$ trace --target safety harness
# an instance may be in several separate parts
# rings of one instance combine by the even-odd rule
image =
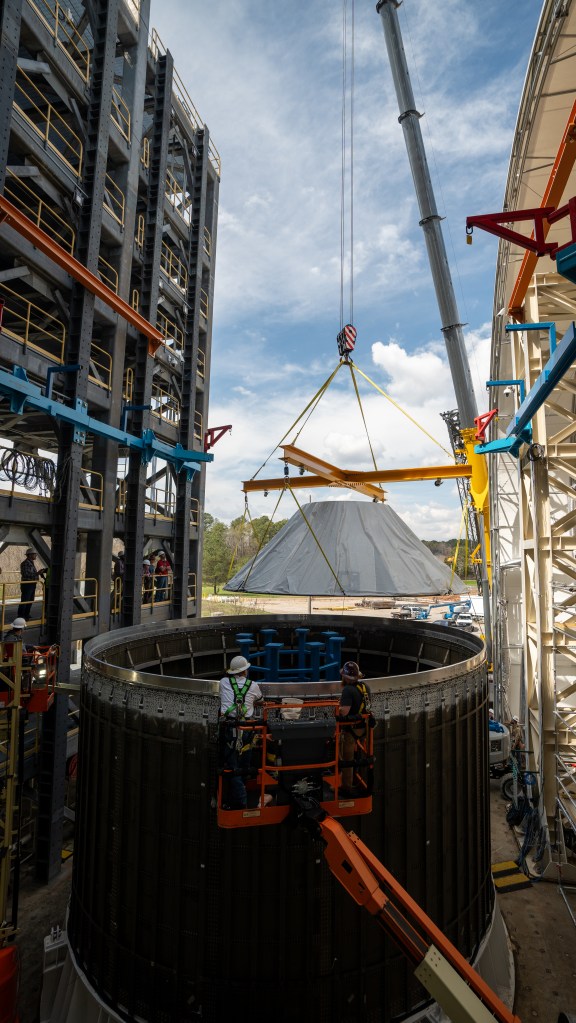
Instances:
[[[236,719],[243,719],[246,715],[247,708],[244,702],[244,699],[248,692],[252,683],[247,677],[244,681],[244,685],[239,687],[236,677],[232,676],[228,676],[228,680],[233,691],[234,697],[234,702],[229,706],[225,712],[225,717],[227,717],[234,711]]]

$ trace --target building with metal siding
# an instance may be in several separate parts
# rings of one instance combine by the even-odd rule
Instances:
[[[573,857],[566,851],[576,843],[576,787],[573,766],[576,735],[574,616],[576,471],[574,449],[575,369],[572,365],[532,418],[532,446],[523,445],[519,459],[510,454],[489,454],[492,528],[495,692],[505,712],[517,714],[525,727],[526,747],[533,752],[530,766],[537,774],[541,820],[550,837],[548,871],[555,877],[574,878]],[[527,72],[514,138],[503,207],[506,212],[563,205],[576,194],[576,91],[574,83],[576,3],[545,0]],[[528,393],[544,369],[552,350],[549,329],[506,331],[506,324],[554,324],[559,343],[576,317],[576,289],[547,255],[540,258],[509,241],[500,241],[495,286],[491,379],[521,381]],[[489,439],[503,438],[521,399],[518,385],[491,387],[488,407],[500,409]],[[565,218],[552,225],[547,239],[562,245],[570,241],[570,222]],[[529,237],[532,224],[512,225]]]
[[[74,645],[108,629],[200,614],[201,517],[205,471],[188,474],[155,455],[146,464],[139,450],[121,446],[105,430],[121,429],[140,439],[150,429],[161,444],[202,453],[207,419],[220,157],[165,47],[154,31],[149,37],[150,0],[109,0],[61,5],[57,0],[0,0],[0,188],[7,200],[67,255],[73,257],[162,335],[157,347],[100,296],[92,293],[47,252],[33,245],[2,215],[0,230],[0,294],[4,300],[0,369],[10,373],[15,365],[58,403],[81,411],[101,424],[97,432],[82,432],[43,409],[17,409],[5,391],[0,397],[0,455],[10,467],[0,483],[0,521],[5,525],[3,544],[29,542],[50,566],[50,581],[31,611],[29,637],[61,644],[60,681],[67,682]],[[38,832],[41,876],[50,877],[59,869],[59,813],[65,757],[66,697],[59,697],[46,718]],[[164,590],[143,588],[142,561],[147,551],[166,550],[172,570]],[[124,578],[112,586],[112,554],[124,545]],[[50,486],[41,486],[46,473],[54,477]]]

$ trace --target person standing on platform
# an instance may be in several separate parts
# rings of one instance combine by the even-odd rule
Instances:
[[[37,569],[36,564],[37,552],[30,548],[26,552],[26,557],[21,563],[20,568],[21,582],[20,586],[21,590],[21,601],[16,615],[27,623],[31,615],[32,607],[35,599],[36,587],[38,580],[45,577],[47,569]]]
[[[340,759],[350,765],[342,768],[341,775],[342,783],[340,793],[345,796],[354,794],[353,788],[354,780],[354,756],[358,739],[365,738],[367,730],[367,721],[361,716],[371,712],[371,701],[369,688],[362,680],[364,676],[356,662],[348,661],[344,665],[340,672],[342,683],[342,689],[338,711],[338,720],[346,722],[340,733]]]
[[[158,600],[166,600],[168,596],[167,591],[168,577],[171,572],[171,566],[166,556],[165,552],[161,549],[155,569],[155,578],[156,596]]]
[[[245,742],[245,730],[239,728],[238,723],[249,721],[254,715],[254,705],[263,700],[263,695],[258,684],[248,679],[248,671],[251,665],[243,656],[237,656],[231,659],[226,676],[220,680],[220,736],[222,765],[226,771],[235,772],[242,766],[240,752]],[[223,777],[227,784],[223,796],[223,802],[229,809],[242,809],[247,807],[247,793],[243,778],[238,774],[232,773]]]

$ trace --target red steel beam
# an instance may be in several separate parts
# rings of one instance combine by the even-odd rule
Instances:
[[[150,355],[154,355],[158,347],[166,342],[163,335],[148,321],[109,288],[96,276],[38,227],[4,196],[0,194],[0,223],[8,224],[41,252],[67,272],[84,287],[116,312],[148,339],[148,350]]]
[[[558,206],[561,201],[576,159],[576,101],[572,108],[541,203],[541,207]],[[518,320],[521,316],[521,312],[528,287],[536,266],[538,257],[535,253],[526,250],[509,303],[508,312]],[[545,240],[550,228],[550,223],[544,222],[543,227]]]

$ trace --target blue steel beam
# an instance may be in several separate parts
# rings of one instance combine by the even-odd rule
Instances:
[[[479,453],[501,452],[506,451],[518,456],[521,445],[531,441],[527,439],[531,430],[531,420],[538,411],[572,365],[576,358],[576,326],[573,321],[559,345],[555,345],[555,327],[553,337],[550,331],[551,347],[551,354],[542,372],[537,379],[528,394],[521,403],[506,432],[506,437],[483,445],[477,445],[474,450]],[[553,325],[547,324],[522,324],[508,325],[505,330],[550,329]]]
[[[214,456],[202,451],[186,450],[179,444],[171,446],[159,441],[152,430],[147,430],[139,437],[115,428],[88,416],[85,403],[77,400],[76,407],[69,407],[49,397],[36,385],[30,382],[24,369],[15,365],[12,374],[0,369],[0,392],[9,398],[11,412],[18,414],[28,405],[73,426],[75,430],[74,440],[81,444],[85,442],[86,433],[91,433],[117,443],[122,446],[140,450],[143,463],[147,463],[155,456],[173,464],[178,472],[185,470],[189,477],[201,469],[203,463],[213,461]]]

